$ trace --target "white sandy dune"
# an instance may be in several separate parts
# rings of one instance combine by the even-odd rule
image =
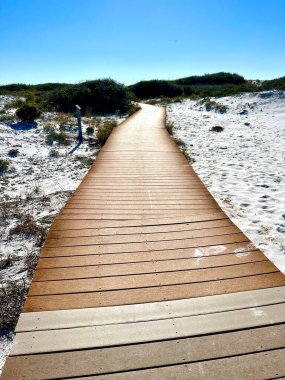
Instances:
[[[285,92],[272,92],[254,93],[214,99],[218,103],[228,107],[227,113],[221,114],[212,110],[207,112],[204,106],[198,102],[189,100],[168,105],[167,110],[167,117],[169,122],[173,122],[175,127],[175,136],[182,139],[186,144],[187,151],[195,160],[193,167],[224,210],[242,230],[267,256],[285,274],[285,155]],[[225,129],[221,132],[214,132],[210,129],[215,126],[220,126]]]

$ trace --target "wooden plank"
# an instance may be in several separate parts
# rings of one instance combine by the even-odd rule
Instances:
[[[113,347],[56,353],[16,356],[8,358],[1,380],[22,379],[38,380],[49,378],[65,378],[108,373],[116,377],[116,373],[128,370],[145,369],[185,363],[190,363],[231,356],[269,350],[284,347],[285,331],[284,325],[274,325],[276,326],[262,327],[241,331],[189,338],[139,344],[129,346]]]
[[[212,221],[199,222],[195,223],[185,223],[170,225],[161,225],[138,227],[130,227],[126,228],[122,227],[117,228],[113,227],[97,229],[92,228],[88,229],[74,230],[65,230],[63,231],[51,230],[48,235],[48,239],[57,239],[69,237],[90,236],[102,236],[136,234],[153,234],[166,232],[190,231],[204,229],[214,227],[225,227],[230,226],[233,224],[229,219],[225,218]]]
[[[189,379],[189,373],[192,380],[199,379],[231,379],[235,380],[246,379],[259,379],[280,378],[285,376],[285,348],[279,350],[275,350],[227,358],[189,364],[181,364],[177,366],[161,367],[161,368],[119,373],[114,374],[117,380],[129,380],[133,379],[137,380],[144,379],[170,380],[177,379]],[[109,375],[100,375],[100,380],[114,379],[113,374]],[[99,376],[89,376],[88,379],[96,379]],[[87,379],[86,377],[80,377],[80,379]]]
[[[29,296],[41,295],[90,292],[123,289],[129,289],[181,284],[187,284],[241,277],[266,273],[276,273],[277,269],[274,265],[266,260],[259,262],[241,264],[215,268],[187,270],[183,268],[179,271],[175,271],[172,267],[169,268],[170,272],[163,272],[149,273],[145,274],[143,269],[137,274],[122,275],[118,269],[114,268],[112,273],[107,266],[103,267],[107,271],[102,271],[102,268],[96,267],[86,267],[82,274],[82,268],[71,268],[58,270],[49,269],[43,274],[39,270],[35,275],[34,280],[30,287]],[[56,275],[53,271],[57,271]]]
[[[163,302],[97,308],[62,310],[39,312],[22,313],[16,327],[16,332],[57,329],[99,325],[157,320],[182,317],[194,315],[208,314],[216,312],[235,310],[247,308],[281,303],[285,303],[285,287],[275,287],[273,288],[263,289],[203,297]]]
[[[60,220],[56,218],[51,227],[52,230],[63,230],[87,228],[91,228],[126,227],[138,227],[158,225],[188,223],[221,219],[221,218],[225,218],[225,214],[220,210],[217,212],[196,215],[192,215],[174,216],[170,217],[169,215],[165,217],[161,216],[158,218],[145,218],[142,220],[133,221],[129,220],[125,221],[94,221],[90,220],[86,221],[68,221]]]
[[[92,245],[73,247],[60,247],[54,248],[44,247],[41,251],[41,256],[44,257],[65,256],[95,254],[103,254],[141,252],[186,248],[196,248],[213,245],[223,245],[229,243],[238,243],[244,241],[245,237],[242,233],[232,233],[228,234],[188,239],[152,242],[127,243],[104,245]]]
[[[55,310],[77,309],[82,308],[111,306],[163,301],[214,295],[266,288],[281,286],[285,286],[285,278],[282,273],[278,273],[258,275],[238,278],[181,285],[167,286],[148,288],[135,289],[92,292],[88,293],[40,296],[28,297],[25,303],[23,311],[28,312]]]
[[[200,251],[194,250],[185,250],[161,251],[153,253],[142,253],[120,254],[94,255],[62,257],[46,258],[40,258],[36,269],[62,268],[91,266],[95,265],[120,266],[124,264],[128,264],[139,263],[139,268],[143,265],[144,270],[151,267],[154,273],[170,266],[174,270],[180,268],[182,263],[188,265],[182,269],[191,268],[198,268],[215,267],[238,264],[249,262],[263,261],[265,258],[264,254],[259,251],[248,251],[241,253],[232,254],[227,252],[226,247],[212,247],[205,247],[202,252],[208,253],[204,256],[197,257]],[[132,266],[132,271],[136,267]],[[238,246],[236,243],[232,246]]]
[[[147,342],[170,339],[210,334],[220,332],[238,330],[281,323],[285,321],[285,303],[280,304],[264,306],[246,309],[229,311],[202,315],[167,319],[153,321],[84,327],[26,332],[21,332],[16,335],[14,345],[10,356],[24,355],[39,353],[83,349],[98,347],[117,346],[127,344]]]
[[[233,265],[230,265],[231,261],[230,258],[223,266],[213,267],[209,267],[207,263],[207,257],[204,262],[189,260],[170,261],[155,263],[148,262],[146,263],[116,264],[112,265],[59,268],[37,269],[34,276],[34,282],[43,281],[92,278],[119,276],[128,277],[120,280],[129,282],[129,285],[137,283],[143,286],[144,280],[148,283],[147,278],[152,284],[157,283],[162,285],[171,280],[170,284],[186,283],[202,281],[206,281],[216,279],[240,277],[244,270],[244,275],[264,273],[276,272],[277,268],[263,256],[262,260],[247,263],[243,263],[242,260]],[[200,269],[202,265],[206,268]],[[143,275],[141,279],[137,276]],[[116,281],[120,282],[118,277]],[[135,275],[132,277],[129,275]]]
[[[228,225],[230,226],[213,227],[205,229],[178,231],[157,232],[154,234],[126,234],[103,236],[86,236],[82,237],[78,236],[75,238],[47,239],[45,243],[45,248],[73,247],[77,246],[96,245],[113,244],[132,243],[151,242],[166,241],[181,240],[198,238],[212,236],[216,236],[240,233],[240,231],[235,225]]]

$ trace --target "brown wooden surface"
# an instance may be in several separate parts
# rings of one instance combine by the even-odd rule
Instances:
[[[285,285],[285,277],[278,270],[225,215],[165,130],[165,109],[144,105],[143,109],[115,129],[86,176],[53,223],[42,251],[24,307],[23,313],[105,307],[177,300],[271,288]],[[248,378],[275,377],[284,375],[284,351],[284,325],[267,326],[226,333],[124,346],[10,357],[7,361],[3,379],[29,379],[81,377],[115,379],[151,378],[155,379],[206,378]],[[238,366],[235,373],[232,366]]]

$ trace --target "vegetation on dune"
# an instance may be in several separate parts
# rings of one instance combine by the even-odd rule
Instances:
[[[141,109],[140,105],[137,103],[133,103],[129,109],[128,111],[128,115],[129,117]]]
[[[110,120],[103,122],[103,125],[99,126],[97,130],[96,136],[98,143],[102,146],[103,146],[112,132],[113,130],[117,125],[116,121]]]
[[[220,72],[218,73],[210,74],[206,74],[202,76],[192,76],[184,78],[179,79],[175,81],[177,84],[184,85],[218,85],[231,84],[238,85],[243,84],[247,81],[243,77],[235,73]]]
[[[88,113],[101,114],[107,114],[121,112],[119,113],[127,112],[131,104],[131,95],[125,86],[110,79],[104,79],[100,80],[89,81],[76,85],[69,85],[56,89],[49,94],[48,99],[49,101],[57,111],[68,112],[73,112],[76,104],[80,105],[83,115],[85,115],[87,110]]]
[[[95,134],[94,133],[94,127],[93,126],[89,126],[86,128],[86,132],[88,136]]]
[[[32,105],[24,103],[21,107],[17,109],[16,114],[17,116],[21,121],[31,123],[35,121],[35,119],[39,118],[41,114],[37,107],[34,105]]]
[[[260,91],[260,87],[250,81],[246,81],[243,76],[233,73],[219,72],[221,73],[210,74],[206,74],[202,76],[192,76],[170,81],[160,80],[156,80],[142,81],[128,87],[139,99],[152,99],[151,102],[156,102],[152,98],[178,99],[178,100],[184,97],[191,97],[196,96],[200,97],[221,96],[228,96],[243,92]]]
[[[7,171],[7,170],[9,166],[9,161],[4,159],[3,159],[0,158],[0,174],[2,174]]]
[[[280,90],[285,90],[285,76],[276,79],[264,81],[261,86],[262,90],[271,90],[275,89]]]
[[[126,86],[111,79],[99,79],[77,84],[51,83],[33,85],[15,84],[0,86],[0,94],[4,94],[25,97],[27,102],[31,102],[36,104],[39,110],[46,111],[75,112],[75,104],[79,104],[82,109],[83,116],[86,112],[93,114],[127,113],[129,109],[134,96]]]
[[[52,145],[53,145],[54,142],[58,142],[59,145],[68,145],[69,141],[67,136],[64,132],[60,132],[52,131],[47,135],[46,140],[47,144]]]
[[[207,74],[200,76],[191,76],[174,80],[155,80],[141,81],[128,87],[111,79],[101,79],[86,81],[79,84],[53,83],[47,83],[34,85],[18,84],[0,85],[0,94],[12,95],[25,98],[27,103],[35,104],[39,111],[51,111],[74,112],[76,103],[81,106],[83,115],[121,113],[127,113],[132,114],[134,108],[131,101],[141,99],[148,100],[148,104],[167,103],[175,101],[179,102],[186,97],[196,97],[200,98],[230,96],[244,92],[257,92],[276,89],[285,90],[285,77],[278,78],[273,80],[263,81],[253,81],[247,80],[242,76],[235,73],[219,72],[220,73]],[[17,99],[6,107],[17,108],[22,105],[22,100]],[[2,115],[2,119],[10,115]]]
[[[169,81],[161,80],[150,80],[148,81],[141,81],[129,87],[132,92],[134,93],[136,97],[143,99],[154,98],[159,97],[173,97],[177,96],[182,95],[183,91],[182,88],[173,83]]]

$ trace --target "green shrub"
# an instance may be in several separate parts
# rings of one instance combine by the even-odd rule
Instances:
[[[141,109],[141,106],[137,103],[133,103],[129,109],[128,111],[128,115],[129,117]]]
[[[162,80],[150,80],[148,81],[141,81],[129,87],[134,93],[138,98],[144,99],[153,98],[170,97],[175,97],[183,94],[183,89],[170,81]]]
[[[166,123],[166,128],[169,134],[172,135],[173,135],[174,127],[174,125],[171,121],[170,123]]]
[[[187,150],[185,146],[182,150],[182,152],[188,162],[191,164],[195,162],[195,159],[189,155],[188,151]]]
[[[8,153],[9,156],[12,157],[17,157],[17,156],[19,152],[19,150],[17,149],[10,149]]]
[[[49,96],[49,102],[58,110],[64,112],[74,112],[76,104],[80,105],[82,113],[84,116],[87,110],[89,115],[93,113],[104,114],[119,112],[126,112],[130,106],[131,96],[128,90],[124,85],[109,79],[103,79],[101,80],[87,81],[78,85],[71,85],[59,88],[51,92]]]
[[[41,113],[40,112],[35,105],[24,104],[19,108],[17,109],[16,114],[18,118],[24,122],[32,123],[36,119],[40,116]]]
[[[91,135],[94,134],[94,127],[93,126],[89,126],[86,128],[86,132],[89,137]]]
[[[117,124],[115,121],[109,120],[111,121],[105,121],[104,124],[99,127],[96,135],[98,143],[102,146],[103,146],[112,132],[112,131]]]
[[[49,133],[46,138],[46,142],[51,145],[56,141],[61,145],[67,145],[69,141],[68,140],[67,135],[63,132],[57,132],[53,131]]]
[[[206,111],[208,111],[215,110],[213,111],[218,112],[222,114],[223,114],[227,112],[228,108],[227,106],[223,105],[211,100],[207,100],[204,104]],[[203,101],[200,102],[203,103]]]
[[[7,171],[7,170],[9,166],[9,161],[4,159],[0,159],[0,174],[2,174]]]
[[[156,105],[160,103],[160,100],[151,99],[147,101],[144,103],[151,105]]]
[[[175,82],[181,85],[215,85],[233,84],[234,85],[244,84],[246,82],[245,81],[244,77],[234,73],[220,72],[219,73],[209,74],[205,74],[202,76],[192,76],[176,80]]]
[[[182,139],[175,137],[173,137],[174,142],[181,148],[184,148],[186,146],[184,141]]]

